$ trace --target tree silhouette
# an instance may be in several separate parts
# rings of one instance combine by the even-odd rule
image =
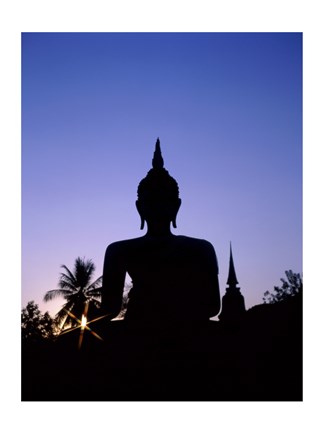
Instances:
[[[43,340],[50,340],[54,338],[57,332],[56,321],[50,316],[48,312],[42,314],[38,306],[34,301],[30,301],[24,309],[22,309],[21,318],[22,340],[28,342],[37,342]]]
[[[92,306],[92,310],[99,308],[101,300],[102,276],[97,279],[93,282],[91,282],[95,269],[94,263],[90,260],[86,260],[79,257],[75,261],[73,273],[71,272],[67,266],[63,265],[61,266],[65,271],[64,273],[60,273],[60,278],[58,284],[59,288],[47,292],[44,297],[45,302],[49,301],[57,297],[62,297],[67,301],[55,316],[59,323],[62,329],[66,326],[77,326],[78,323],[74,316],[80,319],[85,309],[85,305]]]
[[[295,273],[291,270],[285,271],[285,273],[287,280],[281,277],[282,286],[280,287],[274,286],[274,293],[270,293],[269,291],[265,291],[263,299],[264,303],[272,304],[283,301],[295,296],[302,294],[303,284],[302,279],[299,273]]]

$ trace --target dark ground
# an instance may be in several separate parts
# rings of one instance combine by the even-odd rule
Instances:
[[[81,349],[77,349],[79,330],[60,336],[54,343],[24,344],[22,348],[22,401],[302,401],[302,305],[300,297],[293,300],[272,305],[259,305],[249,310],[240,322],[229,324],[211,321],[206,326],[183,331],[178,328],[159,332],[151,328],[145,330],[127,326],[125,322],[114,322],[104,328],[96,329],[106,341],[99,341],[86,330]]]

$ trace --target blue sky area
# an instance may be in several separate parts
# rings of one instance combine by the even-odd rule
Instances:
[[[46,291],[56,288],[62,263],[72,269],[76,256],[92,259],[97,268],[95,277],[101,276],[105,250],[108,244],[117,240],[140,236],[140,220],[135,207],[137,185],[150,168],[155,142],[159,136],[166,169],[178,181],[182,203],[178,216],[178,227],[173,233],[207,239],[214,245],[219,262],[221,295],[225,294],[231,240],[237,277],[248,308],[262,302],[263,293],[279,283],[287,269],[302,273],[302,33],[23,33],[22,38],[22,306],[32,299],[44,310],[55,314],[64,300],[58,300],[45,304],[42,299]]]

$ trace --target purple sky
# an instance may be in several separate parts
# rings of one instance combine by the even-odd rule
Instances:
[[[63,300],[43,303],[42,299],[46,291],[57,287],[61,263],[73,268],[75,258],[79,256],[93,260],[97,267],[96,278],[102,274],[103,257],[108,244],[114,241],[143,235],[135,206],[137,185],[150,168],[156,137],[160,138],[165,167],[179,183],[182,205],[178,217],[178,229],[173,233],[208,239],[214,246],[219,260],[221,296],[225,292],[229,259],[229,244],[231,240],[237,277],[248,308],[262,302],[263,293],[277,285],[287,269],[302,273],[302,37],[300,33],[115,33],[24,33],[22,40],[22,306],[34,299],[42,310],[56,313]]]

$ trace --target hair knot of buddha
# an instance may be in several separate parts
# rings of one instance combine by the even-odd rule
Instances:
[[[156,145],[152,161],[152,169],[148,172],[146,177],[140,181],[138,188],[138,199],[149,197],[160,197],[179,198],[179,190],[178,185],[175,179],[171,177],[168,171],[164,167],[164,162],[162,156],[159,139],[157,139]]]
[[[153,157],[152,162],[153,169],[162,169],[164,166],[164,161],[162,157],[161,151],[159,137],[157,140],[155,149]]]

